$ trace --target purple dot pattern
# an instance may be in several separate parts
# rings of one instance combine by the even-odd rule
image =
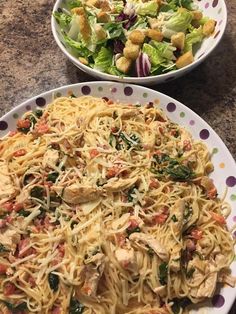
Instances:
[[[236,184],[236,178],[233,176],[231,176],[227,178],[226,181],[226,185],[229,187],[234,187]]]
[[[206,3],[205,6],[206,10],[209,6],[209,3]]]
[[[133,89],[130,87],[128,86],[124,88],[124,94],[127,96],[131,96],[133,93]]]
[[[224,305],[225,301],[224,297],[222,295],[218,294],[214,296],[213,295],[212,301],[212,305],[217,308],[220,308]]]
[[[111,92],[114,93],[118,92],[117,91],[117,88],[113,87],[115,88],[112,88]]]
[[[234,216],[233,219],[234,222],[236,222],[236,216]]]
[[[167,104],[167,108],[166,106],[168,112],[174,112],[176,109],[176,104],[175,104],[172,102],[171,102]]]
[[[26,108],[26,110],[29,110],[27,111],[31,110],[31,106],[29,105],[27,105]]]
[[[0,130],[3,131],[7,129],[8,127],[8,123],[5,121],[0,121]]]
[[[38,97],[36,100],[36,105],[40,107],[42,107],[46,105],[46,101],[45,98],[41,97]]]
[[[205,140],[209,138],[210,134],[208,130],[206,129],[202,129],[199,134],[199,135],[202,140]]]
[[[212,3],[212,7],[215,8],[218,4],[219,0],[214,0]]]
[[[190,120],[189,124],[192,126],[195,125],[195,121],[194,120]]]
[[[87,95],[89,95],[91,92],[91,88],[88,86],[86,85],[82,87],[81,90],[82,94]]]

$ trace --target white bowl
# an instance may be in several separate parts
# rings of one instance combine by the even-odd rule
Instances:
[[[209,38],[205,38],[203,42],[194,55],[194,62],[186,67],[164,74],[152,76],[144,77],[121,77],[104,73],[97,70],[91,68],[81,63],[76,57],[72,55],[69,48],[67,48],[62,35],[60,27],[52,14],[51,22],[52,32],[55,40],[59,47],[62,51],[78,68],[87,73],[97,78],[101,79],[108,80],[131,83],[148,85],[161,83],[170,81],[187,73],[193,69],[206,59],[210,54],[216,47],[221,40],[225,30],[227,21],[227,12],[226,5],[224,0],[195,0],[196,3],[203,12],[203,15],[209,17],[213,19],[217,22],[215,31],[213,35]],[[57,0],[53,8],[53,12],[66,6],[63,0]]]

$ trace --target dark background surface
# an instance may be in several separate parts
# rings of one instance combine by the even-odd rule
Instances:
[[[56,87],[74,83],[95,80],[79,70],[66,59],[55,43],[51,32],[50,17],[53,6],[55,0],[6,0],[0,0],[0,117],[10,109],[31,97]],[[227,29],[222,41],[209,58],[196,69],[184,77],[162,85],[153,86],[152,88],[175,98],[189,107],[202,117],[220,136],[236,160],[236,31],[236,0],[227,0],[228,22]],[[236,302],[233,309],[229,314],[236,314]]]

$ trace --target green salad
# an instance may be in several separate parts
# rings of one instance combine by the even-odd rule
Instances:
[[[216,22],[208,17],[203,16],[197,5],[197,1],[189,0],[129,0],[125,1],[115,0],[64,0],[64,7],[53,13],[55,18],[61,29],[66,44],[76,58],[85,65],[105,73],[120,76],[130,76],[143,77],[163,74],[186,66],[194,61],[193,46],[200,43],[214,32]]]

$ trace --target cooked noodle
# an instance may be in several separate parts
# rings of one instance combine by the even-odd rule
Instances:
[[[217,282],[224,282],[234,286],[235,280],[230,275],[229,268],[234,256],[234,242],[226,226],[224,217],[230,214],[230,206],[218,198],[216,188],[208,175],[213,169],[208,150],[202,142],[194,140],[186,130],[168,119],[162,110],[150,103],[144,106],[115,103],[94,97],[66,98],[55,99],[44,111],[28,112],[18,122],[18,131],[9,134],[0,141],[0,208],[1,212],[0,227],[0,287],[1,313],[7,313],[7,308],[21,306],[27,313],[142,314],[160,314],[171,313],[181,298],[188,303],[197,303],[214,295]]]

